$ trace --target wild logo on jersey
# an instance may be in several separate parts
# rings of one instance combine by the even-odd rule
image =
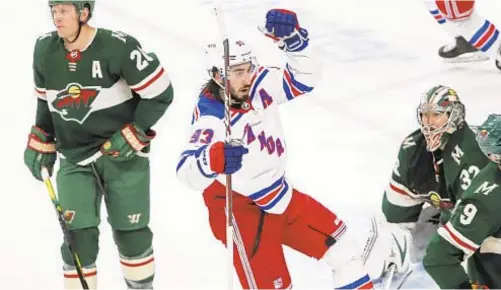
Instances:
[[[440,210],[441,209],[446,210],[450,210],[454,208],[454,204],[447,198],[441,198],[439,194],[438,193],[434,191],[430,191],[427,196],[423,196],[424,201],[430,204],[436,208]]]
[[[60,114],[62,119],[66,121],[74,121],[81,124],[85,121],[92,111],[92,104],[96,99],[100,91],[101,87],[85,87],[77,83],[69,83],[65,89],[57,93],[56,97],[52,104],[56,111],[56,112]]]

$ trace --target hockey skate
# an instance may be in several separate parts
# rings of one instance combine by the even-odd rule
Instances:
[[[469,62],[487,61],[489,57],[471,45],[465,38],[461,36],[457,36],[454,41],[455,42],[440,47],[438,54],[444,61],[452,63]]]

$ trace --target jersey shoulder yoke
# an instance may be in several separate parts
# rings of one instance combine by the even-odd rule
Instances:
[[[211,116],[221,120],[225,119],[224,118],[225,109],[223,103],[212,96],[204,92],[202,92],[199,97],[197,104],[197,108],[199,117],[207,116]]]

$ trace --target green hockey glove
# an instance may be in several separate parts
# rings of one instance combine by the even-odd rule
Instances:
[[[52,175],[54,165],[57,158],[56,151],[56,146],[53,137],[49,135],[43,130],[35,126],[33,126],[29,135],[28,139],[28,143],[24,153],[24,161],[26,165],[29,169],[34,177],[39,180],[42,181],[41,171],[42,167],[46,167],[50,175]]]
[[[104,155],[108,155],[120,161],[132,159],[136,154],[136,153],[140,151],[145,147],[149,145],[150,141],[154,138],[156,133],[152,130],[144,131],[133,123],[129,123],[120,130],[111,136],[112,137],[101,146],[101,151]]]

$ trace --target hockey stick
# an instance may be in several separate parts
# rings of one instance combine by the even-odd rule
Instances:
[[[63,210],[56,196],[54,188],[52,184],[48,170],[44,167],[41,172],[43,180],[49,194],[49,196],[55,208],[61,228],[63,232],[64,240],[72,256],[73,262],[75,266],[79,279],[83,289],[90,289],[85,279],[80,261],[78,256],[73,247],[73,242],[65,219]]]
[[[230,62],[229,57],[229,41],[220,3],[216,2],[214,7],[214,11],[219,27],[219,29],[223,43],[224,53],[224,94],[225,96],[224,100],[225,110],[224,121],[226,130],[225,141],[227,144],[231,144],[231,115],[230,108],[231,104],[230,93],[230,87],[228,75]],[[233,220],[232,218],[233,214],[232,205],[233,207],[232,196],[232,178],[231,174],[227,174],[226,177],[226,234],[228,273],[228,289],[233,290],[233,237],[234,233]]]

